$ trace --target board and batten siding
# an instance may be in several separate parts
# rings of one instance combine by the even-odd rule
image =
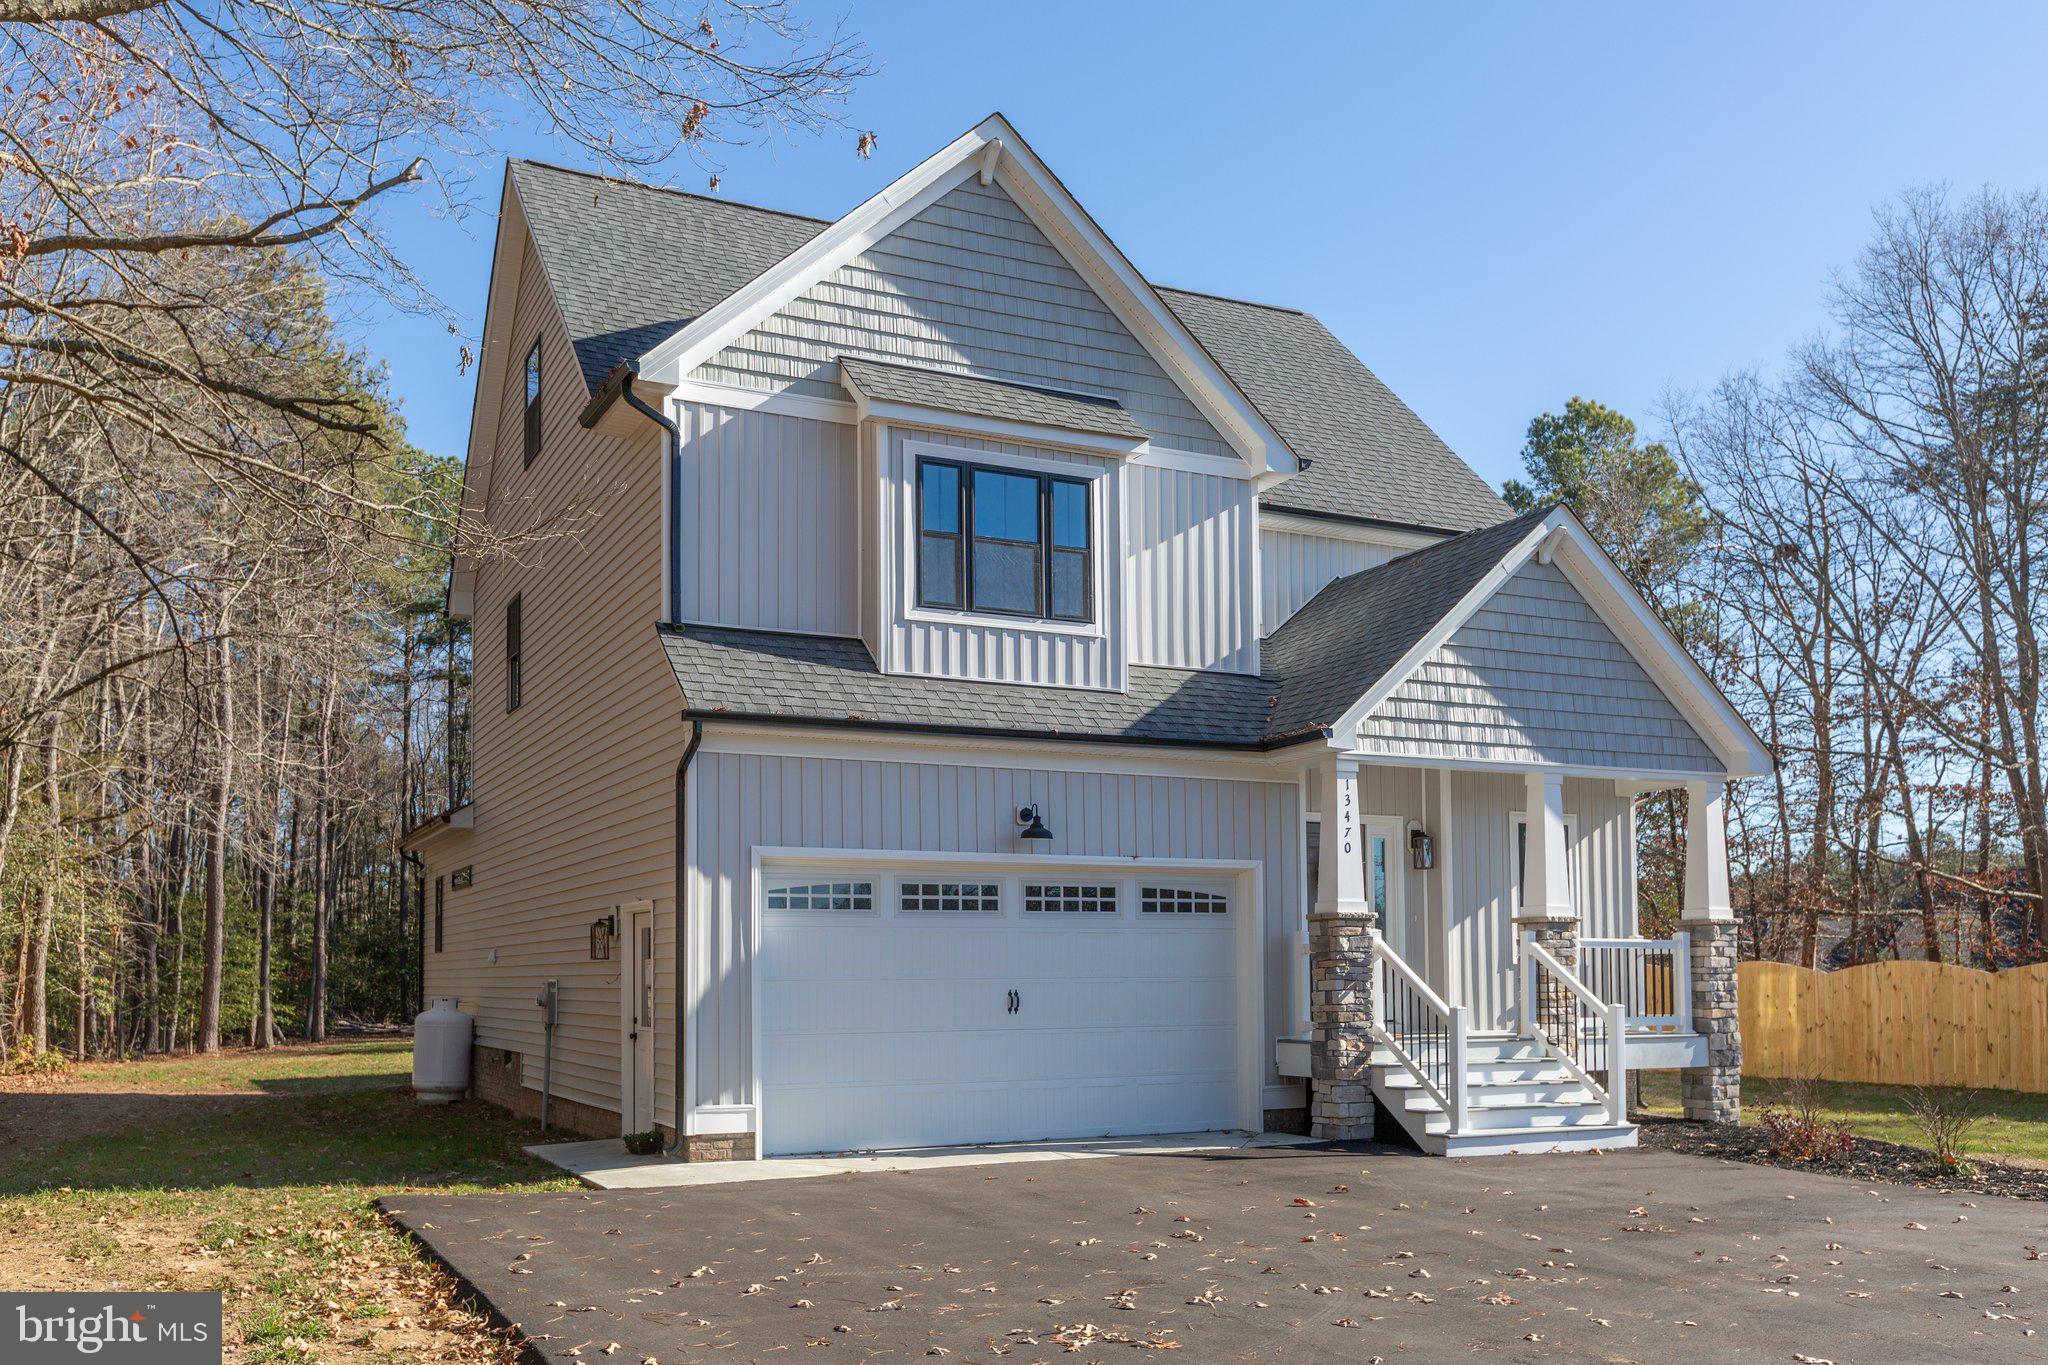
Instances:
[[[1025,803],[1041,805],[1063,856],[1263,860],[1265,1027],[1272,1038],[1287,1027],[1287,973],[1301,893],[1300,795],[1294,782],[1270,782],[842,758],[821,758],[724,752],[708,746],[693,763],[688,808],[689,939],[685,946],[693,1106],[750,1105],[754,1095],[751,1044],[752,861],[758,847],[799,847],[1010,855],[1018,852],[1014,812]],[[1280,1083],[1267,1055],[1263,1085]]]
[[[680,556],[676,614],[683,621],[780,631],[846,636],[859,633],[858,463],[855,427],[843,423],[687,401],[675,405],[682,438],[677,480]]]
[[[1720,773],[1721,762],[1557,566],[1531,561],[1520,569],[1360,725],[1360,748],[1391,755],[1682,773]]]
[[[1120,690],[1127,684],[1127,649],[1123,618],[1123,560],[1116,554],[1097,553],[1095,565],[1106,581],[1097,586],[1098,619],[1087,627],[918,610],[915,605],[916,543],[916,445],[934,445],[933,456],[966,460],[1054,462],[1078,475],[1091,477],[1099,504],[1096,523],[1100,533],[1114,536],[1123,516],[1122,477],[1115,461],[1096,456],[892,425],[883,433],[882,488],[877,532],[883,601],[878,664],[884,671],[1047,686]]]
[[[1256,486],[1247,480],[1136,463],[1125,468],[1124,549],[1129,568],[1131,662],[1141,665],[1254,673],[1258,667]]]
[[[1261,633],[1270,634],[1326,585],[1338,578],[1385,563],[1406,551],[1393,546],[1350,537],[1316,535],[1266,526],[1260,532]]]
[[[692,372],[693,379],[820,398],[845,400],[836,361],[846,355],[1115,398],[1162,446],[1221,455],[1230,453],[1224,441],[1150,354],[1000,185],[982,186],[971,176]]]
[[[1518,890],[1516,816],[1527,808],[1526,782],[1518,775],[1453,771],[1444,775],[1450,785],[1450,827],[1441,860],[1449,865],[1451,894],[1446,906],[1447,956],[1452,967],[1450,1003],[1469,1005],[1473,1030],[1497,1031],[1513,1027],[1514,920]],[[1567,850],[1573,900],[1578,912],[1582,937],[1624,937],[1635,933],[1634,859],[1629,799],[1617,793],[1611,780],[1566,779],[1563,801],[1575,835]]]
[[[686,738],[674,679],[653,627],[663,614],[662,469],[665,443],[651,422],[643,439],[625,440],[584,430],[575,419],[586,397],[570,346],[530,246],[523,260],[502,390],[486,398],[503,406],[492,462],[490,513],[494,529],[513,534],[577,511],[576,534],[545,535],[518,555],[485,557],[477,567],[473,621],[474,682],[471,695],[473,832],[427,854],[429,885],[467,864],[475,880],[469,889],[446,888],[443,951],[425,954],[426,994],[455,996],[476,1021],[476,1044],[521,1054],[524,1084],[539,1089],[544,1038],[535,995],[550,978],[560,982],[554,1094],[613,1112],[620,1106],[620,995],[625,953],[604,962],[589,961],[588,926],[616,905],[649,900],[655,905],[657,1011],[672,1024],[674,1013],[674,771]],[[522,468],[523,360],[536,334],[543,344],[542,444],[531,466]],[[505,708],[505,606],[515,593],[522,601],[523,699],[513,713]],[[657,1028],[657,1075],[674,1074],[673,1027]],[[673,1118],[664,1083],[659,1121]]]

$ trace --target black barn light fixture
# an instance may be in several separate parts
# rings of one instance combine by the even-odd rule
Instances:
[[[608,913],[592,922],[589,932],[590,961],[606,961],[610,959],[612,944],[617,934],[616,913]]]
[[[1017,815],[1018,824],[1022,827],[1018,836],[1022,840],[1049,841],[1054,838],[1052,831],[1044,824],[1039,807],[1035,805],[1027,805],[1019,808]]]

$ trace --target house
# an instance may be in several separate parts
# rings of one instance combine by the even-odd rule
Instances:
[[[1433,1152],[1538,1151],[1633,1142],[1616,1079],[1632,1067],[1682,1067],[1689,1112],[1728,1118],[1738,1102],[1734,954],[1722,819],[1727,782],[1770,770],[1765,748],[1566,510],[1517,516],[1312,315],[1148,282],[1003,117],[994,115],[834,222],[514,161],[504,184],[461,515],[496,547],[457,558],[450,606],[473,622],[472,801],[408,834],[433,888],[425,986],[475,1017],[475,1092],[594,1134],[662,1128],[688,1160],[1102,1134],[1290,1127],[1357,1139],[1385,1113]],[[1691,795],[1685,933],[1646,941],[1635,923],[1632,809],[1641,793],[1681,786]]]

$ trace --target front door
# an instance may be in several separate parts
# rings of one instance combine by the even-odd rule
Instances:
[[[629,1100],[626,1124],[628,1131],[645,1132],[654,1127],[654,1050],[656,1026],[653,917],[651,911],[641,909],[630,914],[626,944],[628,963],[625,983],[629,993]]]

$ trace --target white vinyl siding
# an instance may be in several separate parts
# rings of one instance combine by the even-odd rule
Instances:
[[[1256,618],[1256,485],[1246,480],[1138,464],[1125,470],[1127,513],[1124,522],[1131,586],[1131,662],[1142,665],[1252,673],[1258,670],[1258,624]]]
[[[1336,579],[1387,562],[1407,551],[1390,545],[1347,537],[1308,534],[1269,527],[1261,527],[1260,556],[1261,633],[1269,635],[1325,586]]]
[[[1525,565],[1365,720],[1360,729],[1361,748],[1382,754],[1673,772],[1721,772],[1724,766],[1557,566],[1531,562]]]
[[[692,378],[829,399],[845,399],[835,368],[842,354],[1116,398],[1160,445],[1226,455],[1229,449],[1181,390],[1000,186],[980,186],[971,177],[694,371]]]
[[[848,636],[859,633],[858,464],[855,428],[848,424],[685,401],[676,414],[683,439],[677,476],[679,571],[677,615],[683,621],[770,630]]]
[[[1039,804],[1056,836],[1056,852],[1072,857],[1261,860],[1265,915],[1266,1027],[1270,1038],[1284,1029],[1291,928],[1300,903],[1299,804],[1296,784],[1212,779],[718,752],[707,747],[694,761],[688,806],[692,937],[686,945],[694,1102],[700,1106],[752,1104],[750,945],[754,940],[752,851],[764,847],[835,848],[1013,855],[1019,851],[1014,813],[1021,806]],[[917,881],[970,881],[970,873],[918,876]],[[1191,917],[1236,922],[1230,915]]]

